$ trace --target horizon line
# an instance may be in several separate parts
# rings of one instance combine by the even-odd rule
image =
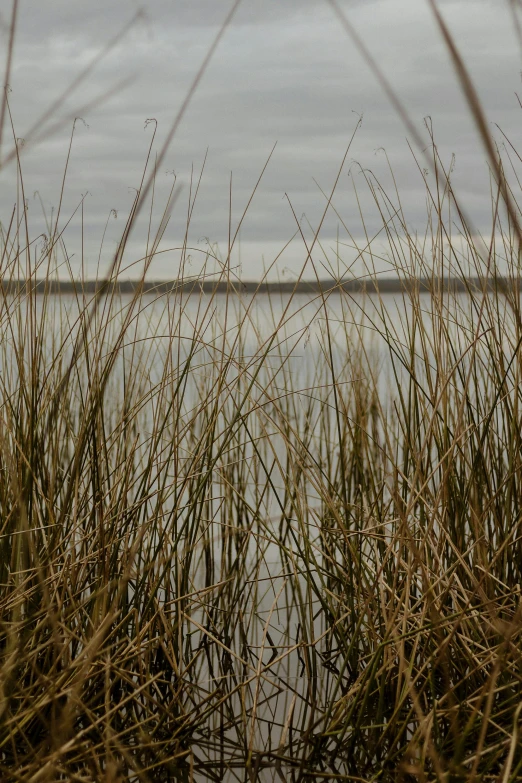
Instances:
[[[148,281],[136,280],[113,280],[109,281],[101,279],[73,280],[47,279],[20,279],[0,280],[0,286],[4,294],[19,293],[24,289],[37,293],[65,294],[70,293],[96,293],[103,289],[119,293],[134,293],[141,284],[145,293],[173,293],[177,292],[190,293],[266,294],[271,293],[289,294],[294,293],[333,293],[342,291],[357,293],[406,293],[418,289],[422,292],[433,293],[440,291],[466,292],[470,290],[500,290],[514,287],[522,289],[522,277],[496,276],[482,277],[434,277],[388,278],[359,278],[347,280],[337,280],[333,278],[314,280],[286,281],[271,281],[239,280],[241,281],[199,279],[155,280]]]

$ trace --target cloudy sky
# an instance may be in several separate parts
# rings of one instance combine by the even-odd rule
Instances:
[[[393,185],[383,147],[391,163],[410,231],[423,231],[426,223],[425,187],[407,143],[408,133],[371,71],[324,0],[243,0],[186,112],[164,160],[158,168],[152,226],[157,228],[174,176],[181,187],[161,248],[150,274],[155,278],[175,276],[180,255],[175,249],[183,242],[192,167],[196,181],[207,153],[206,164],[192,217],[189,240],[194,271],[210,240],[226,258],[229,227],[229,187],[232,173],[232,234],[236,228],[273,146],[277,145],[246,216],[233,255],[233,264],[241,263],[243,278],[258,278],[298,229],[290,203],[308,238],[316,228],[326,203],[322,190],[329,191],[360,116],[362,121],[351,146],[334,202],[343,222],[331,211],[321,233],[324,254],[334,263],[337,235],[343,264],[349,264],[354,255],[347,229],[358,244],[382,226],[361,169],[369,169],[390,193]],[[38,126],[39,142],[26,144],[21,158],[33,237],[46,229],[39,196],[48,217],[57,209],[73,116],[80,115],[86,123],[77,122],[65,187],[60,222],[63,228],[84,195],[84,263],[89,275],[106,266],[123,228],[141,175],[154,128],[149,118],[158,120],[155,150],[159,151],[192,81],[232,3],[228,0],[71,0],[21,0],[9,97],[17,137],[26,138],[32,126],[74,78],[141,9],[144,13],[46,123]],[[430,115],[441,155],[447,166],[455,153],[454,183],[478,231],[488,231],[491,212],[488,173],[484,155],[426,0],[346,0],[339,2],[427,140],[422,118]],[[502,141],[496,122],[516,146],[519,141],[522,113],[515,93],[521,94],[520,51],[509,0],[445,0],[439,4],[477,86],[496,138]],[[16,196],[16,169],[11,162],[1,173],[0,206],[2,224],[7,224]],[[294,275],[307,255],[298,237],[281,256],[272,274]],[[78,270],[81,257],[81,212],[76,212],[63,235],[73,269]],[[127,264],[144,256],[147,210],[128,243]],[[0,0],[3,51],[6,43],[11,1]],[[12,137],[6,131],[2,154],[12,149]],[[118,214],[110,219],[100,256],[102,237],[111,209]],[[317,264],[326,263],[322,250],[316,249]],[[359,213],[356,191],[362,207],[364,224]],[[138,274],[135,265],[125,275]]]

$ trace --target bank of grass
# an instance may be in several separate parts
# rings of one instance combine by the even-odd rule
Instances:
[[[117,278],[126,262],[125,245],[137,213],[152,192],[149,161],[114,262],[98,293],[61,298],[35,290],[35,281],[67,263],[68,253],[57,222],[44,245],[33,245],[24,199],[1,232],[2,280],[26,280],[25,287],[3,291],[0,307],[0,778],[7,781],[202,781],[207,780],[514,781],[522,778],[519,728],[521,707],[522,457],[520,268],[516,194],[511,190],[507,217],[500,207],[507,188],[500,175],[493,189],[493,221],[486,245],[471,233],[434,146],[432,165],[438,176],[425,180],[429,214],[423,239],[411,237],[399,198],[368,176],[396,274],[408,284],[396,300],[372,293],[372,268],[368,268],[366,296],[344,290],[303,296],[243,296],[228,258],[217,277],[238,289],[226,296],[177,289],[155,297],[140,287],[124,298],[104,283]],[[144,274],[152,261],[172,206],[172,200],[144,249]],[[449,269],[467,285],[467,294],[455,293],[440,284]],[[428,296],[410,285],[412,276],[432,281]],[[313,250],[304,243],[307,275]],[[180,256],[184,276],[189,239]]]

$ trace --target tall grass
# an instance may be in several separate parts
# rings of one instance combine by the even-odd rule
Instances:
[[[168,293],[151,293],[142,286],[175,202],[174,192],[144,250],[144,272],[132,295],[121,296],[114,282],[127,262],[126,243],[139,210],[148,205],[155,173],[149,158],[110,273],[94,295],[83,289],[59,298],[49,284],[70,255],[56,220],[44,245],[34,243],[23,196],[22,163],[15,147],[20,203],[1,231],[0,377],[0,778],[7,781],[201,781],[206,780],[513,781],[522,779],[519,727],[521,707],[522,434],[520,265],[517,194],[511,188],[507,213],[501,210],[507,180],[496,176],[489,245],[474,237],[433,146],[434,185],[425,179],[428,210],[425,236],[412,238],[398,195],[367,176],[403,293],[395,297],[381,295],[372,273],[372,241],[363,249],[369,265],[364,294],[337,287],[327,292],[244,295],[227,258],[218,276],[186,277],[190,216],[178,279]],[[228,281],[228,295],[202,291],[203,279]],[[443,282],[449,271],[466,287],[464,293]],[[209,248],[207,270],[219,268]],[[426,291],[411,282],[423,278]]]

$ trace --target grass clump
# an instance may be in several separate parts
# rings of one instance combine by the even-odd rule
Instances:
[[[400,288],[395,295],[381,293],[372,266],[372,243],[358,249],[369,265],[362,292],[337,279],[329,289],[297,282],[293,292],[244,293],[227,258],[220,268],[210,248],[202,275],[186,277],[190,222],[181,254],[180,278],[168,290],[147,288],[144,282],[175,201],[172,193],[156,232],[149,230],[142,277],[126,295],[118,289],[130,230],[153,188],[154,174],[149,159],[109,274],[94,291],[80,281],[61,297],[53,293],[54,272],[70,258],[57,220],[35,252],[23,198],[1,235],[0,369],[0,776],[7,781],[197,781],[201,780],[514,781],[522,777],[520,744],[522,511],[520,258],[516,195],[511,189],[505,214],[498,207],[507,191],[500,158],[493,172],[493,218],[488,245],[473,236],[433,145],[434,187],[426,183],[428,214],[425,237],[411,237],[399,199],[367,174]],[[318,227],[312,248],[304,241],[305,269],[321,239]],[[23,193],[22,165],[17,154],[19,192]],[[227,283],[225,295],[209,282]]]

